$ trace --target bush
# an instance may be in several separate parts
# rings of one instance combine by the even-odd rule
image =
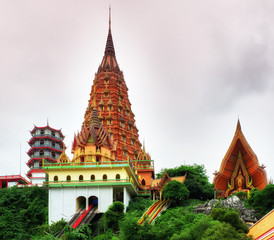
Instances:
[[[234,195],[238,197],[241,201],[245,201],[248,197],[248,193],[246,192],[238,192],[234,194],[231,195]]]
[[[217,220],[221,222],[224,222],[229,224],[237,230],[238,232],[243,233],[248,233],[249,230],[245,223],[241,220],[238,213],[232,210],[221,208],[214,208],[211,213],[211,217],[215,220]]]

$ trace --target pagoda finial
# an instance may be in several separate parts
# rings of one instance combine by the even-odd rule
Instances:
[[[114,44],[113,43],[111,31],[111,7],[109,7],[109,29],[108,34],[107,41],[105,49],[105,55],[111,55],[115,56]]]
[[[143,141],[143,151],[146,152],[145,149],[145,138]]]
[[[111,29],[111,6],[109,6],[109,32]]]
[[[241,126],[239,118],[238,119],[237,124],[236,131],[240,131],[241,130]]]

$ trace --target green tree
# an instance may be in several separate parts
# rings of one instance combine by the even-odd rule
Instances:
[[[135,215],[136,214],[141,217],[141,216],[148,207],[153,204],[153,201],[151,199],[142,197],[135,197],[130,201],[128,206],[126,210],[126,212],[130,212],[135,211]]]
[[[71,240],[88,240],[92,239],[92,232],[88,226],[86,225],[84,225],[79,228],[75,229],[68,225],[67,225],[64,230],[64,234],[62,235],[62,239]]]
[[[173,177],[185,175],[187,172],[187,176],[185,182],[184,182],[190,193],[189,197],[192,199],[196,199],[203,200],[212,199],[214,194],[213,184],[209,183],[208,178],[206,174],[206,171],[203,165],[199,165],[195,164],[193,165],[186,165],[188,166],[182,165],[181,166],[174,168],[166,169],[162,169],[160,173],[157,174],[157,178],[161,178],[166,170],[167,174],[171,177]]]
[[[202,235],[202,240],[221,240],[219,239],[226,240],[245,240],[249,239],[251,240],[253,238],[248,238],[245,233],[240,233],[234,228],[229,224],[224,222],[220,223],[221,222],[217,223],[212,226],[205,231]]]
[[[134,214],[134,212],[133,212],[126,214],[126,215],[124,219],[121,223],[121,226],[120,239],[125,240],[146,240],[157,239],[153,230],[153,227],[150,223],[149,225],[146,221],[143,225],[140,225],[137,223],[138,219]]]
[[[215,220],[217,220],[221,222],[224,222],[229,224],[237,230],[238,232],[243,233],[248,233],[249,229],[245,223],[241,220],[238,213],[232,210],[223,208],[214,208],[211,213],[211,217]]]
[[[16,186],[6,189],[0,189],[0,239],[28,239],[35,234],[37,230],[37,226],[44,224],[47,220],[48,192],[46,188],[33,187],[25,188],[19,188]]]
[[[246,200],[246,203],[251,207],[259,211],[259,217],[262,217],[274,208],[274,184],[268,184],[264,189],[260,191],[256,188],[251,191],[250,196],[248,200]]]
[[[124,204],[121,202],[117,202],[119,201],[115,202],[111,205],[109,206],[108,210],[104,213],[104,217],[105,223],[107,228],[109,228],[113,230],[113,232],[117,232],[119,229],[119,223],[124,217]]]
[[[184,183],[179,182],[179,181],[174,180],[170,182],[164,187],[162,194],[163,192],[163,195],[164,199],[168,199],[172,200],[175,205],[179,203],[180,203],[180,201],[187,199],[188,195],[189,197],[189,192],[187,188]]]

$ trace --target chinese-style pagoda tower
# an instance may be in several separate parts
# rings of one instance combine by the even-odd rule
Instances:
[[[64,136],[61,131],[62,130],[58,130],[51,128],[48,124],[44,127],[40,127],[34,126],[33,130],[30,132],[32,136],[29,142],[28,142],[31,148],[27,153],[30,158],[27,164],[30,169],[27,174],[28,178],[31,180],[31,184],[35,185],[42,186],[46,178],[46,174],[42,168],[42,162],[43,158],[46,162],[56,163],[59,157],[63,150],[64,146],[63,139],[64,141]]]
[[[150,160],[149,154],[145,152],[145,150],[141,148],[142,145],[139,140],[138,130],[135,123],[134,114],[131,109],[131,104],[128,95],[128,89],[125,82],[123,72],[121,71],[117,62],[111,31],[111,18],[109,13],[109,28],[105,50],[103,59],[94,78],[91,90],[89,103],[85,113],[82,129],[88,127],[92,114],[92,109],[96,107],[102,125],[108,132],[114,143],[115,160],[127,160],[128,158],[135,160]],[[143,168],[136,168],[139,174],[141,175],[144,185],[148,187],[151,182],[151,178],[154,178],[154,169],[142,167]],[[146,162],[144,161],[135,162],[135,165],[150,165],[151,161]]]
[[[240,191],[249,192],[252,188],[256,187],[261,191],[267,184],[267,179],[265,170],[263,165],[259,167],[259,163],[256,154],[255,154],[245,138],[242,132],[241,127],[239,120],[238,121],[234,137],[230,146],[222,162],[219,172],[215,172],[213,182],[217,191],[217,197],[221,196],[226,197],[232,194]]]

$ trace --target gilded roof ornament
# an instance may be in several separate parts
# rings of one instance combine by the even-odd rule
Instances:
[[[98,105],[100,106],[104,106],[105,105],[103,100],[101,96],[101,99]]]
[[[113,106],[113,102],[112,102],[111,98],[110,98],[107,104],[109,106]]]

